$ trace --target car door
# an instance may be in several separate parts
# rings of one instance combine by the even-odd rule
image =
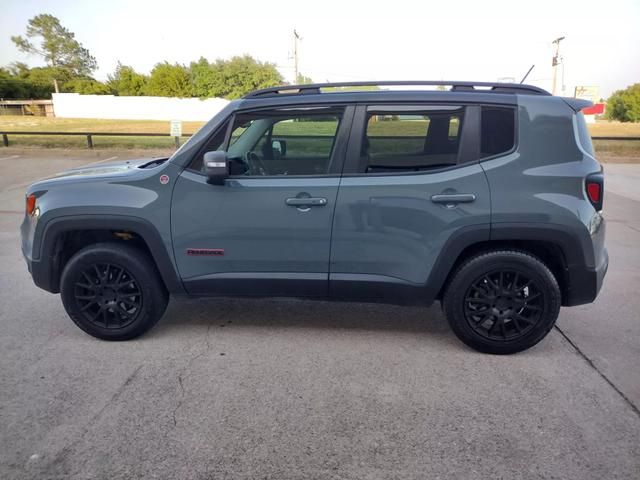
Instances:
[[[356,111],[348,148],[345,168],[338,195],[333,227],[330,269],[330,292],[332,296],[375,300],[390,297],[394,300],[429,300],[428,281],[441,253],[462,232],[472,229],[479,240],[489,240],[490,202],[488,185],[483,171],[478,162],[477,128],[479,115],[478,107],[418,104],[414,105],[360,105]]]
[[[174,190],[171,214],[172,231],[175,259],[187,292],[193,294],[219,295],[326,296],[328,288],[328,268],[332,222],[348,131],[354,107],[319,107],[300,109],[268,109],[237,113],[219,129],[178,178]],[[203,153],[212,150],[227,150],[231,174],[222,185],[209,185],[202,169]]]

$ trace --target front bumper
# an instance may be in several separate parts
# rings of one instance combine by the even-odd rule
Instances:
[[[51,274],[51,261],[38,261],[32,260],[23,250],[23,256],[27,265],[28,270],[36,286],[52,293],[59,293],[59,286],[52,281]]]

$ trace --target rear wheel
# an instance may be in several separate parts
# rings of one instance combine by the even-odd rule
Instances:
[[[456,272],[445,293],[443,300],[444,311],[453,330],[460,340],[475,349],[486,353],[505,354],[518,352],[531,347],[544,338],[554,325],[559,313],[561,298],[559,286],[552,272],[538,259],[524,252],[507,250],[488,252],[472,258],[463,264]]]
[[[168,302],[168,294],[150,258],[142,251],[131,246],[112,243],[101,243],[86,247],[75,254],[67,263],[61,276],[61,296],[65,309],[71,318],[82,330],[95,337],[107,340],[126,340],[134,338],[149,330],[162,317]]]

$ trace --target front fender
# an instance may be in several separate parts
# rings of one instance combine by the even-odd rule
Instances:
[[[37,225],[33,238],[32,252],[39,252],[37,258],[30,258],[26,256],[35,284],[48,291],[55,293],[59,292],[59,282],[57,240],[65,232],[84,230],[128,231],[137,234],[147,245],[164,283],[170,293],[184,293],[182,282],[178,275],[171,249],[167,248],[158,230],[151,222],[139,217],[116,215],[77,215],[59,217]]]

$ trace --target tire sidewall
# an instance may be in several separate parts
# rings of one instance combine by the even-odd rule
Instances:
[[[129,246],[113,244],[97,244],[83,249],[74,255],[66,264],[61,277],[61,299],[68,314],[77,326],[87,333],[98,338],[108,340],[126,340],[139,336],[153,326],[163,314],[166,307],[167,300],[165,288],[158,280],[156,270],[144,252]],[[95,324],[86,319],[80,310],[74,293],[75,283],[83,272],[97,263],[107,263],[124,268],[134,276],[142,294],[142,306],[141,311],[133,322],[121,328],[108,329]]]
[[[481,255],[464,264],[457,272],[446,291],[444,305],[446,315],[455,334],[465,343],[475,349],[487,353],[504,354],[515,353],[531,347],[541,341],[553,327],[559,312],[561,301],[559,286],[551,271],[538,259],[522,252],[494,252],[487,254]],[[543,297],[543,308],[539,320],[533,328],[525,335],[511,340],[500,341],[487,338],[474,331],[468,322],[464,313],[464,299],[471,284],[484,275],[492,271],[501,269],[516,271],[526,275],[536,283]]]

